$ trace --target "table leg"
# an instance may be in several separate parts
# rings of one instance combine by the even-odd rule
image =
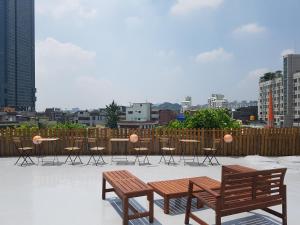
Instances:
[[[102,199],[105,200],[106,196],[106,180],[103,176],[102,183]]]
[[[149,222],[152,223],[153,223],[154,217],[154,206],[153,193],[152,191],[149,195],[148,193],[149,208]]]
[[[164,212],[165,214],[169,214],[169,201],[170,201],[169,197],[165,197],[164,200]]]
[[[128,197],[125,196],[123,199],[123,225],[128,225],[129,220],[128,215],[128,210],[129,206],[128,201]]]

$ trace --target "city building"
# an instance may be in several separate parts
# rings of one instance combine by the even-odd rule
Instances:
[[[87,126],[94,127],[103,127],[105,126],[107,121],[106,112],[104,109],[99,109],[101,110],[94,110],[90,112],[87,110],[82,110],[77,112],[73,114],[73,122],[82,124]]]
[[[294,119],[293,126],[295,126],[300,127],[300,72],[296,72],[298,73],[294,73],[293,77],[294,81]]]
[[[176,119],[178,113],[175,111],[166,109],[164,110],[159,110],[159,125],[165,125],[169,124],[169,122]]]
[[[246,107],[258,106],[258,101],[253,101],[255,100],[249,101],[244,100],[242,101],[233,101],[228,103],[228,108],[231,109],[237,109],[241,108]]]
[[[59,108],[46,108],[45,112],[45,116],[48,117],[49,121],[54,121],[63,122],[64,118],[64,114],[62,110]]]
[[[35,87],[35,52],[34,11],[34,0],[1,0],[0,3],[0,107],[13,107],[20,111],[34,111],[36,98],[35,95],[36,90]]]
[[[227,108],[228,106],[228,101],[223,94],[212,94],[211,97],[208,98],[208,107],[211,108]]]
[[[150,121],[151,119],[151,103],[133,103],[128,107],[126,109],[126,121]]]
[[[300,54],[288,54],[283,57],[283,86],[284,86],[283,90],[284,106],[283,110],[284,114],[284,127],[292,127],[293,125],[293,121],[295,116],[294,113],[295,112],[294,91],[297,91],[297,87],[293,86],[295,85],[294,80],[294,74],[298,72],[300,72]]]
[[[192,98],[190,96],[186,96],[188,97],[185,97],[185,100],[181,102],[181,113],[185,113],[183,112],[190,110],[192,106]]]
[[[246,107],[242,107],[237,109],[233,111],[232,110],[232,115],[233,119],[234,119],[242,121],[243,124],[247,124],[253,121],[257,120],[258,111],[258,107],[256,106],[250,106]]]
[[[284,123],[284,99],[283,94],[284,96],[283,76],[281,71],[277,71],[274,73],[267,73],[260,77],[259,84],[259,88],[258,111],[258,120],[265,122],[269,121],[268,120],[269,95],[270,91],[272,91],[273,108],[274,120],[274,125],[277,127],[282,127]]]

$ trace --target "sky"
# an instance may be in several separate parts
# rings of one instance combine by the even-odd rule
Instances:
[[[238,100],[258,100],[258,79],[263,73],[282,69],[282,55],[300,51],[300,0],[144,0],[36,0],[35,10],[36,34],[36,66],[37,110],[43,110],[47,107],[73,108],[90,109],[104,107],[114,100],[120,105],[128,105],[134,102],[162,103],[167,101],[180,103],[186,96],[191,96],[194,105],[207,103],[208,97],[213,93],[222,93],[229,101]]]

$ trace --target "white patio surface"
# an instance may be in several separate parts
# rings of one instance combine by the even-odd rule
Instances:
[[[158,165],[159,156],[150,156],[151,165],[144,166],[134,165],[119,165],[110,163],[110,157],[104,157],[109,164],[103,166],[58,164],[54,166],[50,163],[22,167],[14,165],[16,158],[0,158],[0,225],[115,225],[122,224],[121,214],[121,203],[114,193],[108,193],[105,201],[101,200],[102,171],[126,169],[130,171],[145,182],[151,181],[199,176],[207,176],[220,180],[221,166],[200,166],[179,164],[175,166]],[[239,164],[260,169],[287,167],[288,169],[285,181],[287,185],[288,209],[288,224],[299,224],[300,182],[300,157],[293,156],[289,157],[270,157],[249,156],[240,158],[226,157],[219,157],[220,164]],[[165,215],[161,207],[161,196],[155,195],[154,213],[155,219],[154,225],[175,225],[184,224],[184,215],[185,201],[172,202],[171,215]],[[281,224],[281,220],[262,211],[258,210],[248,213],[244,213],[222,218],[223,224],[253,224],[270,225]],[[208,209],[203,209],[195,212],[211,224],[214,224],[214,212]],[[147,208],[147,201],[142,197],[132,202],[136,207]],[[147,218],[131,221],[131,224],[148,224]],[[82,157],[84,164],[88,161],[88,157]],[[59,157],[60,162],[64,162],[66,157]],[[192,219],[190,224],[196,224]],[[280,211],[280,206],[275,208]],[[135,158],[129,157],[130,161]],[[176,156],[175,160],[180,159]],[[52,160],[49,156],[47,159]]]

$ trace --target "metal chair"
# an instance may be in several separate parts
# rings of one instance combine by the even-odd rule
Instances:
[[[68,155],[65,161],[66,164],[69,158],[73,166],[75,164],[77,157],[82,165],[82,161],[80,157],[80,153],[83,148],[83,145],[84,139],[80,137],[81,138],[72,138],[70,141],[70,146],[64,148],[68,153]],[[75,158],[73,160],[72,158],[75,154]]]
[[[91,154],[89,159],[87,165],[89,165],[92,157],[97,167],[97,164],[98,166],[100,160],[101,164],[106,164],[106,163],[103,158],[103,152],[105,149],[105,143],[99,139],[97,138],[88,138],[88,147],[90,154]],[[95,156],[98,156],[97,161],[95,157]]]
[[[167,138],[163,137],[165,138],[159,138],[159,148],[161,153],[161,157],[159,162],[160,164],[163,158],[164,162],[164,163],[169,165],[170,163],[175,164],[176,164],[173,156],[175,152],[176,148],[172,145],[174,142],[172,143],[172,139],[171,138]],[[166,158],[169,154],[169,159],[166,159]]]
[[[145,165],[147,160],[147,164],[150,164],[149,158],[148,158],[151,145],[151,138],[139,138],[138,142],[136,143],[136,147],[133,148],[136,153],[135,164],[137,160],[140,166],[141,164],[140,157],[144,156],[144,159],[142,161]]]
[[[205,157],[202,163],[203,165],[207,159],[211,165],[213,165],[212,161],[214,158],[216,162],[219,166],[220,164],[218,160],[217,161],[216,154],[217,150],[221,147],[221,139],[214,139],[213,142],[212,147],[201,148],[205,151],[204,152]]]
[[[13,137],[13,142],[15,147],[19,154],[19,158],[18,159],[15,163],[16,166],[21,158],[23,159],[23,160],[21,164],[22,167],[25,162],[28,166],[30,163],[26,160],[29,159],[32,165],[33,164],[35,164],[32,159],[31,160],[30,153],[35,148],[31,146],[24,146],[24,144],[23,140],[19,137]]]

